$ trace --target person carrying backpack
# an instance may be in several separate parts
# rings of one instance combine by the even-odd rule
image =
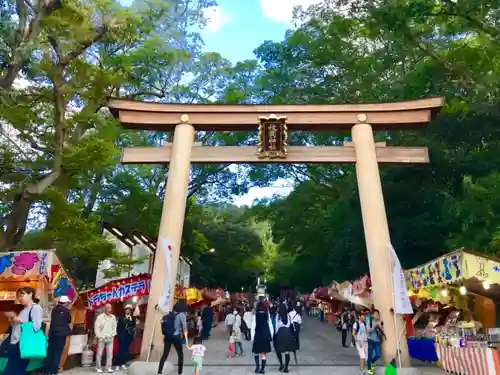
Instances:
[[[368,357],[368,337],[367,328],[364,315],[360,315],[358,319],[353,326],[352,333],[355,344],[360,360],[360,374],[365,374],[367,355]]]
[[[158,375],[162,374],[164,365],[168,357],[170,350],[173,345],[178,357],[178,374],[181,375],[183,370],[183,364],[184,360],[183,351],[183,341],[188,342],[187,313],[188,308],[185,300],[178,300],[174,306],[173,311],[169,313],[162,318],[161,327],[164,338],[164,349],[160,361],[158,371]]]
[[[383,322],[380,321],[380,315],[379,310],[373,309],[372,314],[372,318],[367,326],[368,330],[368,349],[367,364],[368,374],[370,375],[374,374],[374,363],[378,361],[381,357],[381,343],[385,338],[385,334],[383,330]]]

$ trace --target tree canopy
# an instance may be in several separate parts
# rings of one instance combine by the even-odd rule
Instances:
[[[0,0],[0,251],[13,248],[56,248],[64,264],[83,287],[92,283],[98,261],[113,256],[113,247],[100,233],[100,220],[157,237],[168,166],[120,166],[119,147],[148,145],[161,146],[172,134],[123,130],[104,107],[109,96],[161,102],[204,103],[351,103],[392,101],[444,95],[447,104],[439,117],[423,132],[378,132],[375,137],[392,145],[429,146],[431,163],[423,166],[387,166],[380,168],[392,241],[405,268],[460,247],[492,254],[500,252],[500,170],[499,90],[500,84],[500,1],[477,0],[465,1],[397,0],[328,0],[295,13],[298,26],[288,31],[281,42],[266,41],[255,50],[256,59],[232,64],[217,53],[204,52],[200,31],[206,22],[203,11],[216,3],[210,0],[137,0],[128,8],[116,0],[66,1],[52,0],[43,2]],[[182,253],[193,261],[193,282],[237,290],[249,287],[262,271],[273,286],[286,285],[304,291],[334,280],[352,279],[368,271],[354,165],[281,165],[251,166],[203,165],[192,167]],[[288,197],[273,197],[248,210],[226,204],[252,186],[266,186],[283,178],[295,187]],[[288,143],[295,145],[340,145],[350,137],[348,133],[316,133],[292,132]],[[256,133],[197,133],[197,140],[208,145],[256,145]]]
[[[414,266],[454,249],[464,247],[475,251],[495,254],[499,252],[498,175],[500,137],[498,103],[498,51],[499,2],[489,1],[466,2],[390,0],[385,2],[357,1],[348,3],[325,2],[297,14],[304,24],[288,33],[282,42],[266,42],[255,51],[264,68],[256,84],[259,95],[267,101],[277,103],[354,103],[402,100],[445,95],[446,105],[441,115],[424,132],[380,132],[376,137],[393,145],[429,146],[431,161],[430,165],[380,167],[391,238],[404,267]],[[296,183],[296,187],[290,196],[265,202],[254,210],[261,219],[269,221],[281,255],[268,271],[278,284],[293,282],[294,287],[306,291],[334,280],[351,280],[368,272],[361,216],[354,168],[350,166],[293,166],[276,172]],[[306,144],[335,144],[349,138],[347,134],[311,134],[294,140]]]

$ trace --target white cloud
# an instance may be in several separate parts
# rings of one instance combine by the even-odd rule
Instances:
[[[266,187],[253,187],[249,189],[248,193],[244,195],[233,199],[234,204],[238,206],[244,206],[242,205],[251,206],[255,200],[265,198],[269,198],[275,195],[278,195],[284,197],[289,195],[293,189],[291,182],[283,179],[278,179],[272,186]]]
[[[18,78],[16,78],[13,83],[13,88],[21,90],[26,88],[31,85],[31,82],[24,78],[20,77]]]
[[[293,9],[297,6],[301,6],[305,9],[312,5],[318,4],[323,2],[325,0],[260,0],[263,16],[273,21],[290,25],[292,24],[293,16]]]
[[[229,14],[225,14],[220,6],[212,6],[204,9],[204,16],[207,20],[207,24],[204,29],[206,31],[210,33],[214,33],[218,32],[221,28],[231,20],[231,16]]]

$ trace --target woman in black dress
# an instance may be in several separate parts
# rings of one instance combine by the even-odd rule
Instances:
[[[253,341],[252,352],[254,353],[255,365],[256,363],[255,373],[264,374],[267,361],[267,355],[271,350],[271,343],[273,335],[273,328],[266,303],[260,301],[257,306],[255,314],[252,320],[251,335]],[[259,360],[259,359],[261,359],[261,364]]]
[[[276,319],[276,333],[274,337],[274,345],[280,365],[280,372],[289,373],[290,352],[296,352],[296,341],[292,332],[293,326],[292,322],[289,316],[288,309],[284,304],[280,304]],[[285,357],[285,362],[283,365],[283,354]]]

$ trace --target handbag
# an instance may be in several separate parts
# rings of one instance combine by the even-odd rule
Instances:
[[[11,338],[10,333],[0,344],[0,358],[7,358],[9,355],[9,351],[10,353],[11,346],[10,342]]]
[[[21,324],[21,333],[19,345],[21,357],[23,359],[42,359],[46,357],[47,349],[47,339],[44,332],[42,328],[37,331],[34,330],[31,315],[31,309],[29,315],[29,321]]]

